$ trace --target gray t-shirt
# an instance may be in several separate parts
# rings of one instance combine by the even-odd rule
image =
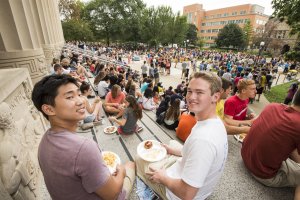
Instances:
[[[39,162],[45,181],[48,190],[53,200],[61,199],[68,200],[97,200],[102,199],[94,193],[98,188],[104,185],[110,176],[110,172],[104,163],[101,152],[97,145],[94,141],[88,139],[67,131],[55,132],[48,130],[44,135],[40,143],[38,153]],[[125,191],[121,191],[118,199],[125,199]]]
[[[123,118],[127,119],[126,120],[126,122],[124,126],[121,126],[123,132],[126,133],[133,133],[136,129],[137,119],[132,108],[127,108],[124,113]]]

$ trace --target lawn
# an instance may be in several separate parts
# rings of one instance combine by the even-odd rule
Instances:
[[[270,92],[267,92],[264,94],[268,101],[271,102],[283,103],[285,98],[287,94],[287,92],[292,83],[296,82],[296,80],[293,81],[279,85],[272,87]]]

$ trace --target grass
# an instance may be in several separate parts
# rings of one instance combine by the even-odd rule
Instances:
[[[288,91],[288,90],[292,83],[296,82],[296,80],[286,83],[282,84],[272,87],[270,92],[267,92],[264,94],[266,98],[269,102],[283,103]]]

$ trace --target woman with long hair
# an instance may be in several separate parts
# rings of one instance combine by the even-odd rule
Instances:
[[[100,116],[100,111],[102,104],[99,97],[97,96],[92,104],[92,106],[89,102],[87,97],[92,94],[92,89],[91,87],[88,83],[84,82],[83,81],[80,87],[80,90],[82,94],[82,96],[84,100],[86,110],[87,114],[84,120],[84,123],[87,123],[100,121],[101,117]]]
[[[138,91],[137,92],[136,85],[134,83],[132,84],[131,85],[129,89],[128,95],[131,95],[135,97],[137,101],[139,98],[142,98],[142,94]]]
[[[144,95],[142,98],[142,105],[143,109],[148,110],[153,110],[157,108],[157,106],[154,101],[153,98],[153,90],[150,88],[149,88],[145,90]]]
[[[109,120],[118,124],[119,125],[118,129],[118,133],[121,134],[131,134],[135,132],[138,132],[142,130],[142,127],[138,127],[137,122],[138,120],[142,118],[142,110],[141,108],[134,97],[130,95],[128,95],[125,99],[124,104],[125,102],[125,111],[123,115],[122,119],[119,120],[115,117],[109,117]]]
[[[125,98],[125,94],[121,91],[121,87],[119,85],[115,84],[114,86],[113,84],[111,91],[109,92],[108,93],[105,98],[104,110],[108,113],[111,114],[116,114],[116,118],[117,118],[122,116],[124,109],[123,111],[122,105],[124,102]],[[109,105],[108,104],[108,103],[112,103],[114,104],[113,106]]]
[[[180,110],[180,99],[175,99],[171,105],[166,112],[164,120],[164,123],[165,127],[171,130],[175,130],[178,126],[178,125],[180,118],[181,115]]]

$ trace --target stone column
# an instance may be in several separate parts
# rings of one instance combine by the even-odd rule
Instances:
[[[0,69],[7,68],[13,68],[20,67],[27,68],[31,77],[33,82],[35,82],[47,74],[48,72],[45,61],[45,57],[38,38],[38,34],[35,28],[34,17],[33,13],[30,6],[30,0],[16,1],[2,0],[0,8]]]

